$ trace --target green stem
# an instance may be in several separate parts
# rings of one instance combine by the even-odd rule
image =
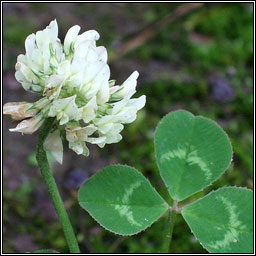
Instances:
[[[46,153],[44,149],[43,144],[51,129],[54,123],[55,119],[53,118],[48,118],[45,122],[42,128],[41,128],[38,140],[36,158],[42,175],[46,185],[60,222],[61,223],[68,246],[71,253],[80,253],[80,252],[76,238],[71,224],[60,195],[55,181],[52,173],[50,170],[48,161]]]
[[[175,200],[173,206],[169,208],[168,213],[167,221],[166,226],[166,231],[164,235],[164,239],[161,253],[169,253],[170,251],[170,243],[171,245],[173,231],[174,223],[176,215],[176,209],[177,203]]]

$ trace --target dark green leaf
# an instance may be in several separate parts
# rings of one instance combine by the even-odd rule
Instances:
[[[92,177],[80,188],[78,197],[81,207],[88,211],[92,217],[96,219],[103,227],[115,233],[123,235],[130,235],[135,234],[147,228],[161,216],[167,209],[167,204],[155,190],[144,176],[134,168],[128,166],[118,165],[115,165],[107,167]]]
[[[164,117],[160,122],[156,130],[155,139],[155,148],[157,161],[161,175],[167,187],[170,194],[175,200],[180,201],[201,190],[208,186],[214,181],[220,177],[230,164],[232,156],[232,150],[230,142],[226,134],[216,123],[209,119],[200,116],[196,116],[186,111],[180,110],[171,113]]]
[[[200,242],[202,246],[212,253],[253,253],[253,194],[251,190],[243,188],[231,187],[226,188],[222,188],[209,194],[206,196],[187,206],[182,209],[182,214],[195,236]]]

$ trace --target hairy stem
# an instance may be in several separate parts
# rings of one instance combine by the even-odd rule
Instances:
[[[40,131],[37,146],[36,158],[40,168],[40,170],[46,185],[60,222],[61,223],[68,246],[71,253],[78,253],[80,252],[76,238],[73,229],[66,211],[57,186],[52,173],[50,170],[48,161],[46,153],[44,149],[43,144],[51,129],[54,123],[55,119],[53,118],[47,118],[43,126]]]
[[[175,200],[174,203],[172,207],[170,207],[168,211],[168,215],[166,225],[166,229],[163,240],[162,253],[169,253],[170,251],[170,246],[172,239],[173,230],[176,213],[177,202]]]

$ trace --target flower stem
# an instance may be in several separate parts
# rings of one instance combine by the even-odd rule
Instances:
[[[57,186],[52,173],[50,170],[48,161],[46,153],[44,149],[43,144],[51,129],[55,120],[54,118],[47,118],[43,126],[40,131],[37,145],[37,149],[36,158],[42,175],[46,185],[60,222],[61,223],[68,246],[71,253],[78,253],[80,252],[79,248],[73,229],[66,211]]]
[[[170,245],[172,240],[172,236],[174,224],[175,219],[176,215],[176,209],[177,203],[175,200],[173,206],[169,208],[168,213],[168,215],[166,225],[166,230],[164,236],[162,249],[161,253],[169,253],[170,251]]]

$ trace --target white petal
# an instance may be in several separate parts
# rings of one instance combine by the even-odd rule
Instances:
[[[113,86],[109,88],[110,95],[114,94],[116,92],[120,89],[120,86]]]
[[[26,38],[25,43],[25,47],[26,53],[29,57],[32,51],[33,53],[33,51],[36,47],[35,41],[36,37],[34,33],[30,35]]]
[[[61,118],[58,117],[58,116],[57,114],[57,119],[60,120],[59,123],[61,125],[62,125],[66,124],[69,120],[69,118],[68,116],[65,112],[61,112],[63,113],[59,113],[61,114]]]
[[[71,120],[75,120],[77,121],[81,119],[82,115],[82,108],[78,108],[76,102],[75,103],[76,94],[71,101],[67,106],[65,110],[65,112],[68,116],[70,121]]]
[[[82,117],[84,122],[87,123],[91,121],[91,120],[95,118],[97,109],[98,107],[96,101],[96,97],[94,97],[85,105],[87,106],[83,107]]]
[[[33,83],[31,87],[33,92],[37,92],[38,93],[42,92],[42,87],[38,85],[34,84]]]
[[[120,140],[121,142],[122,136],[119,134],[112,134],[114,135],[107,136],[106,140],[106,144],[110,144],[119,142]]]
[[[99,57],[96,47],[91,44],[90,44],[88,48],[88,51],[86,56],[86,60],[90,62],[99,61]]]
[[[16,71],[20,71],[25,78],[28,82],[32,82],[35,78],[35,76],[31,70],[31,69],[26,66],[25,64],[18,62],[17,62],[15,66]]]
[[[65,127],[66,133],[66,137],[67,141],[72,142],[74,142],[78,140],[77,134],[75,130],[74,132],[74,129],[76,126],[75,127],[73,123],[68,123]]]
[[[57,113],[58,113],[64,110],[68,105],[69,104],[73,101],[74,97],[75,97],[77,96],[73,96],[71,97],[70,97],[62,99],[54,100],[51,106],[50,110],[48,114],[48,116],[53,117],[57,115]]]
[[[16,128],[10,129],[9,130],[9,131],[14,132],[20,132],[26,134],[31,134],[35,132],[42,124],[44,120],[41,114],[38,114],[38,115],[32,118],[24,120],[18,124]]]
[[[85,76],[85,80],[84,83],[88,83],[92,81],[100,72],[101,70],[106,69],[106,64],[102,62],[92,62],[94,63],[87,62],[85,73],[84,78]]]
[[[82,108],[79,109],[76,104],[75,101],[76,95],[70,97],[62,99],[54,100],[50,109],[48,116],[54,117],[55,115],[57,118],[57,120],[60,120],[60,125],[62,125],[66,123],[70,120],[80,120],[81,118],[82,112]]]
[[[74,75],[69,78],[69,87],[72,88],[76,87],[80,87],[84,80],[83,77],[84,79],[84,72],[82,71]]]
[[[49,88],[54,88],[61,84],[63,81],[63,76],[61,75],[52,75],[45,81],[46,83],[46,87]]]
[[[3,105],[3,114],[7,114],[11,115],[12,119],[17,120],[21,120],[26,118],[35,116],[38,110],[36,109],[28,109],[31,108],[33,105],[33,103],[23,102],[10,102]]]
[[[125,126],[119,123],[118,123],[114,124],[114,125],[110,132],[111,134],[115,134],[120,133],[123,129],[124,127]]]
[[[83,128],[85,131],[87,135],[88,136],[92,135],[97,129],[92,123],[91,125],[89,125]]]
[[[132,106],[128,107],[123,108],[123,110],[119,112],[119,113],[115,115],[115,117],[114,121],[116,122],[120,122],[126,124],[124,123],[129,123],[133,122],[136,118],[136,115],[137,111],[136,107]]]
[[[75,142],[69,142],[69,148],[71,149],[79,155],[82,154],[86,156],[90,155],[89,154],[89,150],[86,146],[85,142],[81,141],[77,141]]]
[[[116,114],[120,111],[127,105],[128,101],[127,99],[122,99],[122,100],[117,102],[113,104],[114,106],[112,112],[113,116],[114,115]]]
[[[103,148],[105,146],[106,142],[107,141],[104,141],[101,143],[96,144],[101,148]]]
[[[44,51],[44,53],[45,53],[49,54],[49,44],[52,43],[53,50],[54,49],[56,48],[55,44],[56,45],[58,37],[58,25],[55,19],[42,31],[38,31],[36,34],[36,44],[38,48]]]
[[[21,83],[23,88],[27,91],[32,91],[33,93],[32,86],[33,84],[29,82],[24,81],[22,82]]]
[[[127,111],[123,111],[123,113],[120,113],[120,116],[122,116],[122,123],[127,124],[127,123],[131,123],[135,121],[137,117],[137,110],[135,108],[132,108],[128,110],[127,108]]]
[[[52,21],[51,21],[49,25],[47,26],[45,30],[46,30],[49,37],[52,42],[55,42],[57,40],[58,36],[58,25],[56,19]]]
[[[135,89],[136,88],[137,80],[139,76],[139,75],[138,71],[134,71],[125,81],[124,84],[123,82],[124,87],[131,87],[131,89]]]
[[[136,107],[137,111],[141,109],[145,106],[146,101],[146,97],[147,96],[143,95],[138,98],[130,99],[129,101],[129,105],[134,106]]]
[[[71,51],[73,51],[74,44],[76,39],[78,35],[80,30],[80,26],[76,25],[72,27],[68,30],[68,31],[65,37],[64,42],[64,51],[66,55],[70,54]]]
[[[58,65],[58,74],[65,76],[70,73],[70,67],[71,65],[69,60],[66,60],[62,62]]]
[[[27,91],[31,91],[33,92],[35,88],[36,90],[34,91],[38,92],[42,92],[43,90],[43,89],[40,85],[36,85],[32,83],[38,83],[38,79],[28,67],[22,63],[19,63],[18,67],[16,64],[17,71],[15,72],[15,76],[16,80],[22,84],[23,88]]]
[[[92,44],[91,41],[86,41],[82,43],[78,45],[79,46],[75,49],[73,58],[73,62],[82,61],[80,60],[85,61],[86,59],[86,57],[88,53],[89,47]]]
[[[103,61],[103,62],[107,63],[107,59],[108,57],[106,48],[104,46],[100,46],[96,48],[96,50],[98,54],[98,59],[99,61]]]
[[[18,54],[17,61],[18,62],[20,62],[26,65],[27,65],[27,57],[25,55],[21,54],[19,56]]]
[[[46,58],[44,58],[44,67],[43,68],[44,74],[51,74],[52,72],[51,68],[50,67],[50,61]]]
[[[108,82],[110,75],[110,70],[108,65],[106,63],[103,67],[96,75],[91,81],[91,85],[89,89],[86,93],[87,98],[88,97],[92,97],[98,93],[99,91],[99,95],[97,95],[97,102],[98,104],[102,104],[109,100],[109,89]]]
[[[59,39],[58,38],[55,44],[53,44],[53,46],[54,50],[56,54],[55,54],[59,62],[61,62],[65,60],[65,55],[63,51],[63,47]]]
[[[49,99],[51,100],[56,99],[58,98],[62,88],[65,82],[67,77],[63,75],[53,75],[49,78],[53,78],[48,81],[50,82],[47,86],[50,88],[55,88],[52,93],[51,91],[50,94]],[[47,95],[47,92],[46,93]]]
[[[102,116],[104,117],[97,118],[93,121],[95,125],[99,126],[100,125],[105,123],[112,122],[113,118],[113,117],[112,115],[108,115],[106,116]]]
[[[139,75],[140,74],[136,71],[134,71],[125,81],[122,85],[121,87],[122,89],[114,94],[115,97],[125,97],[128,93],[133,92],[131,95],[132,96],[136,91],[137,79]]]
[[[94,120],[93,121],[96,127],[98,127],[99,132],[103,133],[101,134],[106,134],[113,126],[114,125],[113,120],[114,116],[108,115],[106,116],[102,116],[104,117],[97,118]]]
[[[46,97],[44,97],[34,103],[35,110],[36,109],[41,109],[45,107],[45,106],[49,104],[50,100]]]
[[[90,137],[92,138],[87,138],[86,141],[92,144],[101,144],[106,141],[106,137],[100,137],[96,138]]]
[[[44,143],[44,148],[46,151],[50,151],[53,156],[56,159],[57,163],[58,161],[61,165],[63,161],[63,144],[61,139],[59,130],[57,130],[52,133],[49,134],[46,139]]]
[[[87,64],[83,59],[79,58],[75,59],[76,58],[73,58],[70,69],[72,75],[73,74],[77,74],[78,72],[82,72],[86,69],[84,68],[87,68]]]
[[[36,44],[39,49],[44,50],[44,46],[46,43],[46,39],[48,43],[49,40],[45,37],[45,33],[42,31],[38,31],[36,34]]]
[[[28,66],[31,67],[31,68],[39,73],[39,71],[43,71],[44,63],[43,55],[42,54],[40,50],[38,49],[34,49],[31,53],[29,57],[27,59]]]
[[[100,133],[105,134],[110,131],[110,130],[113,126],[114,124],[111,122],[103,124],[99,126],[98,125],[98,129]]]
[[[83,147],[82,143],[84,142],[76,142],[78,143],[74,142],[69,142],[69,148],[73,150],[74,151],[79,155],[83,153]]]
[[[15,77],[17,81],[21,83],[24,89],[27,91],[31,88],[32,84],[27,82],[25,77],[24,76],[20,71],[16,71],[15,73]]]
[[[104,80],[106,81],[102,81],[101,86],[97,94],[97,102],[98,104],[102,104],[108,101],[110,96],[109,87],[108,80]],[[105,77],[102,78],[105,79]]]
[[[99,39],[100,37],[99,33],[97,31],[93,30],[88,30],[90,31],[87,31],[78,36],[77,37],[75,44],[75,48],[80,44],[85,41],[89,40],[90,41],[95,41]]]
[[[87,99],[89,99],[96,95],[100,88],[103,83],[109,79],[110,75],[110,71],[108,65],[102,62],[95,62],[93,63],[88,63],[88,65],[85,71],[84,76],[84,84],[82,84],[80,91],[84,94]]]

